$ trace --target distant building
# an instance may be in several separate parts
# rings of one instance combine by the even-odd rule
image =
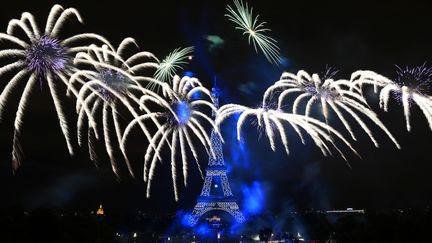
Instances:
[[[102,204],[103,203],[101,203],[96,213],[98,215],[106,215],[104,214],[104,210]]]
[[[343,214],[365,214],[365,210],[362,209],[356,210],[352,208],[348,208],[345,210],[330,210],[326,211],[326,213]]]

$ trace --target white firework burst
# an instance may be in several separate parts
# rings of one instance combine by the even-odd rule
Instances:
[[[374,85],[375,92],[377,92],[378,88],[381,88],[379,100],[380,107],[387,112],[390,98],[391,96],[402,105],[405,118],[407,131],[411,131],[410,113],[411,105],[416,104],[422,111],[429,124],[430,129],[432,130],[432,97],[426,94],[423,90],[426,85],[430,90],[432,83],[432,70],[423,65],[419,67],[411,69],[398,69],[398,79],[394,81],[384,76],[372,71],[359,71],[355,73],[355,80],[353,83],[355,87],[360,88],[365,84]]]
[[[223,106],[219,109],[216,121],[216,125],[219,126],[224,120],[233,115],[240,113],[240,115],[237,121],[237,139],[241,141],[241,130],[246,120],[250,115],[256,118],[258,128],[263,129],[269,141],[272,150],[276,151],[276,145],[275,138],[279,135],[286,153],[289,154],[288,139],[286,133],[286,124],[292,127],[298,135],[304,145],[305,143],[305,139],[302,133],[302,129],[311,137],[315,144],[325,156],[332,155],[330,147],[332,145],[346,162],[346,158],[335,142],[333,136],[338,138],[356,154],[358,154],[348,141],[337,131],[330,126],[324,123],[312,118],[297,114],[293,114],[285,112],[279,109],[271,109],[268,105],[263,105],[255,109],[240,105],[234,104],[228,104]]]
[[[275,64],[279,64],[281,59],[280,57],[279,48],[276,40],[266,35],[267,33],[271,31],[270,29],[265,27],[266,22],[259,22],[258,19],[259,15],[253,17],[253,8],[249,8],[247,3],[243,4],[242,0],[234,0],[235,9],[228,5],[226,9],[228,12],[225,16],[236,25],[236,29],[243,31],[243,35],[247,35],[249,44],[252,42],[254,47],[255,51],[258,52],[257,48],[259,48],[265,56],[267,60],[271,63]]]
[[[49,14],[44,31],[40,30],[33,15],[27,12],[23,13],[20,19],[13,19],[9,21],[6,33],[0,33],[0,40],[8,43],[12,48],[0,50],[0,58],[10,58],[10,63],[0,68],[0,76],[7,73],[16,72],[6,85],[3,90],[0,96],[0,118],[11,94],[16,94],[16,87],[25,80],[26,82],[24,90],[21,94],[14,124],[14,132],[12,158],[12,165],[14,170],[18,168],[22,159],[22,154],[19,143],[20,132],[23,124],[23,118],[28,101],[29,96],[35,87],[38,81],[41,86],[46,82],[52,98],[63,134],[66,140],[69,152],[72,156],[74,150],[69,133],[69,125],[62,106],[58,89],[58,83],[62,84],[67,84],[68,77],[73,69],[71,65],[74,54],[79,51],[87,49],[87,45],[82,46],[75,44],[79,41],[95,41],[104,43],[110,45],[106,39],[98,35],[91,33],[78,34],[65,39],[59,39],[59,33],[65,22],[71,18],[75,18],[82,23],[82,19],[79,13],[76,9],[72,8],[63,9],[61,5],[54,5]],[[20,34],[24,34],[23,39],[19,39]]]
[[[213,120],[205,113],[201,109],[206,109],[216,110],[211,100],[211,93],[195,78],[191,78],[186,76],[180,79],[176,74],[170,87],[167,83],[162,83],[163,89],[163,95],[161,96],[150,91],[145,91],[142,97],[140,98],[141,108],[145,113],[139,117],[134,119],[127,127],[123,136],[122,147],[126,146],[127,139],[132,129],[137,123],[156,118],[159,120],[161,125],[156,133],[148,140],[149,144],[146,150],[144,162],[144,181],[147,182],[147,197],[150,197],[151,184],[155,173],[156,163],[162,160],[161,151],[167,145],[171,152],[171,161],[172,177],[175,199],[178,200],[176,158],[180,156],[181,160],[184,182],[187,187],[188,165],[187,152],[191,151],[202,177],[203,173],[200,165],[198,161],[198,154],[193,139],[195,136],[199,141],[201,146],[205,148],[208,154],[213,154],[211,147],[211,142],[205,127],[206,124],[216,128]],[[146,110],[148,105],[158,105],[163,110],[150,112]]]
[[[120,107],[124,107],[134,118],[138,118],[138,111],[133,108],[139,106],[139,99],[134,96],[133,91],[141,91],[145,89],[141,86],[141,81],[152,82],[158,82],[151,78],[137,75],[138,72],[148,68],[156,68],[158,64],[156,57],[149,52],[138,52],[126,58],[124,53],[128,46],[137,44],[133,38],[125,38],[120,44],[116,51],[111,51],[109,47],[105,45],[101,47],[94,45],[89,46],[88,51],[78,53],[73,61],[77,65],[89,66],[88,70],[84,68],[75,72],[70,78],[68,85],[68,92],[73,92],[77,99],[76,108],[78,115],[77,126],[78,144],[82,146],[85,121],[87,119],[88,123],[87,140],[91,160],[96,161],[96,154],[93,148],[94,137],[99,138],[98,131],[96,127],[97,114],[98,110],[102,110],[102,123],[103,137],[105,144],[105,148],[110,160],[113,172],[119,177],[118,165],[115,158],[114,142],[110,135],[110,123],[114,124],[114,132],[119,146],[123,135],[120,120]],[[130,173],[134,178],[133,168],[124,151],[120,145],[120,149],[128,167]],[[140,123],[147,137],[150,138],[150,134],[146,129],[144,124]],[[80,87],[79,92],[74,86],[78,84]]]
[[[329,111],[333,110],[337,117],[342,123],[353,139],[357,140],[349,123],[345,118],[344,113],[349,114],[360,126],[364,130],[376,147],[380,147],[366,123],[356,113],[362,114],[370,119],[379,127],[380,127],[400,150],[400,145],[380,120],[375,112],[370,109],[366,101],[359,91],[359,89],[351,89],[353,82],[346,80],[334,80],[330,77],[323,80],[316,74],[310,75],[306,72],[302,70],[295,74],[284,72],[279,80],[267,90],[264,96],[264,103],[268,102],[271,95],[276,90],[281,92],[278,98],[278,110],[284,106],[284,100],[291,94],[297,94],[292,106],[292,112],[296,115],[303,100],[306,104],[304,113],[306,117],[309,117],[312,106],[316,103],[321,103],[321,110],[327,124],[328,122]]]
[[[162,61],[159,65],[154,75],[154,78],[160,81],[165,82],[170,82],[174,76],[177,70],[183,70],[183,65],[187,64],[186,60],[194,50],[193,47],[187,47],[182,49],[178,48],[173,51],[164,59]],[[153,83],[150,83],[150,89],[152,89],[157,85]]]

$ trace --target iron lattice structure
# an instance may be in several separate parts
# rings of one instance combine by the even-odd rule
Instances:
[[[220,138],[219,134],[212,130],[211,135],[211,149],[215,152],[209,156],[209,161],[206,170],[206,175],[201,193],[197,201],[197,203],[191,215],[188,220],[188,223],[192,226],[196,225],[201,216],[210,211],[224,211],[232,215],[237,223],[241,223],[245,222],[245,218],[240,210],[240,209],[230,187],[227,175],[227,170],[224,162],[221,138]],[[212,94],[216,108],[219,108],[219,91],[214,84],[212,90]],[[213,117],[215,117],[216,113],[213,113]]]

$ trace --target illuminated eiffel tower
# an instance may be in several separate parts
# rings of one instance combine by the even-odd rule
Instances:
[[[245,219],[238,206],[237,201],[232,192],[227,177],[227,170],[224,162],[221,138],[219,136],[213,129],[211,135],[211,143],[214,154],[209,156],[209,161],[206,170],[206,176],[202,190],[192,214],[188,220],[191,226],[196,225],[201,216],[210,211],[224,211],[232,215],[237,223],[243,223]],[[212,94],[215,107],[219,109],[219,96],[220,92],[216,85],[216,78],[212,90]],[[214,119],[217,113],[213,111],[213,117]]]

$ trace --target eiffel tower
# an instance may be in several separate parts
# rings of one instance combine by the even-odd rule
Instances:
[[[213,129],[211,133],[211,145],[215,155],[210,155],[208,165],[206,169],[206,176],[202,190],[194,209],[188,220],[190,225],[193,226],[197,223],[201,216],[210,211],[224,211],[232,215],[237,223],[241,223],[245,222],[245,218],[239,208],[237,201],[232,192],[227,177],[227,170],[224,162],[221,138]],[[215,107],[219,109],[219,98],[220,92],[216,85],[216,77],[214,81],[214,87],[211,89]],[[216,115],[216,112],[212,111],[213,119]]]

